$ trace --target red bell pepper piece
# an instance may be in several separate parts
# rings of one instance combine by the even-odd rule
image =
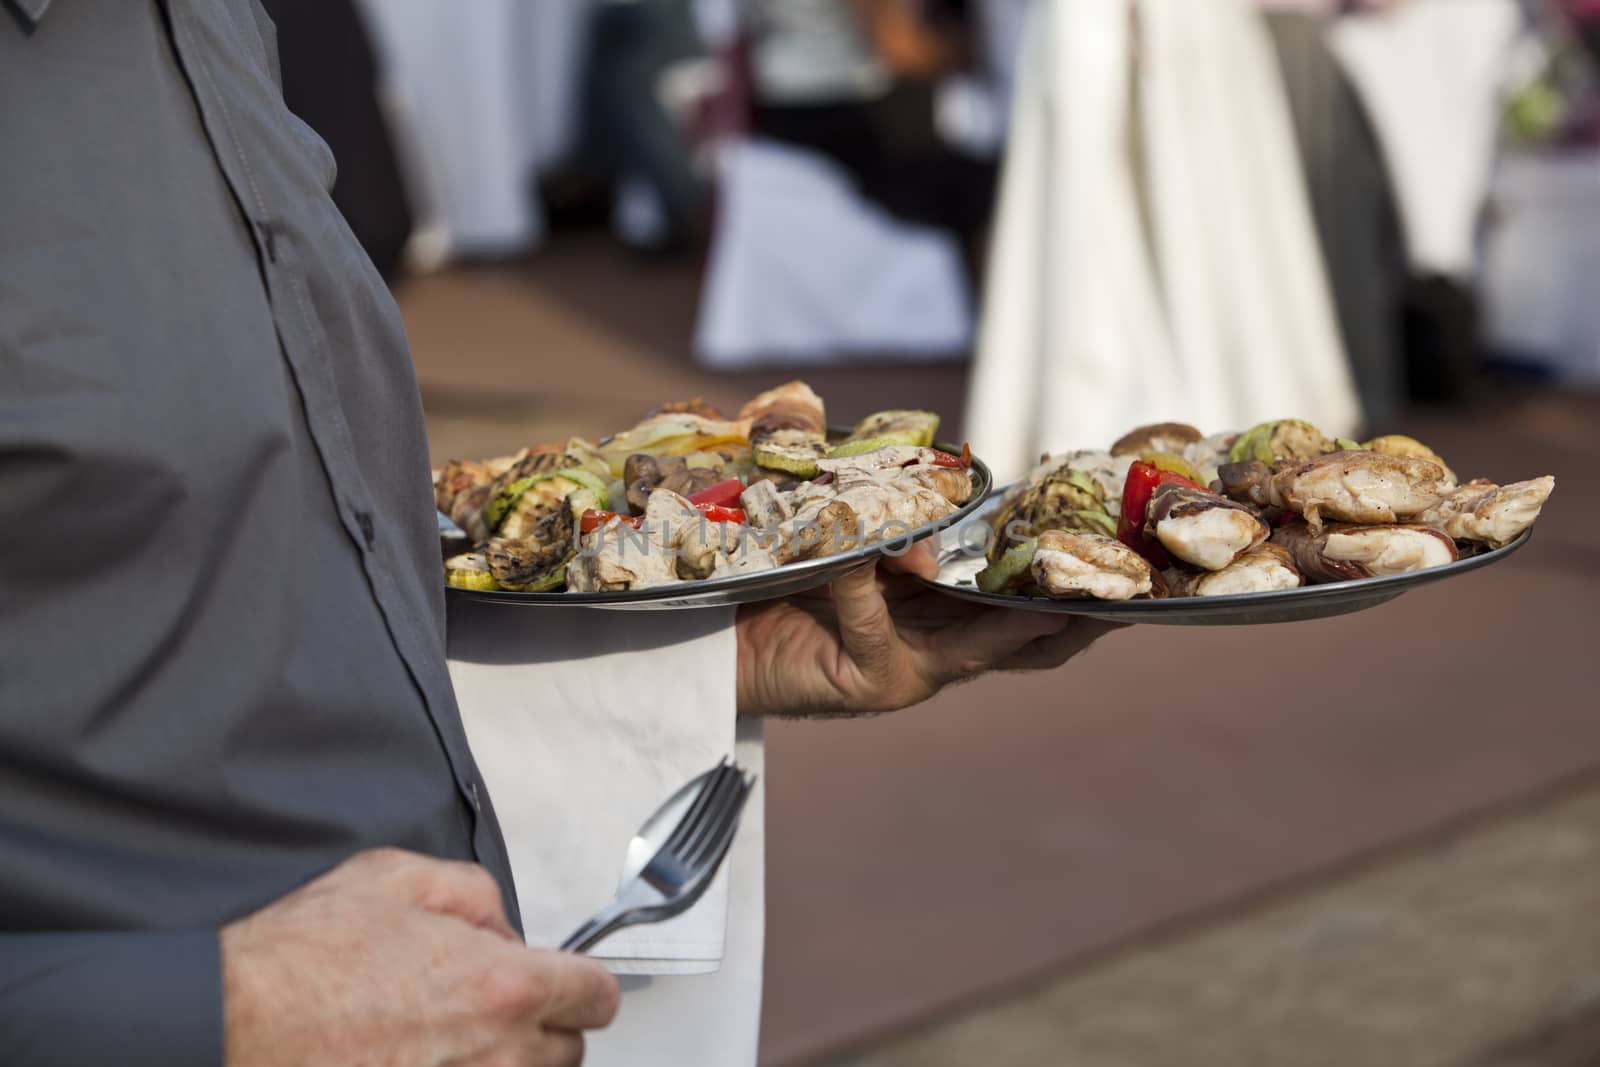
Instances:
[[[644,521],[643,516],[635,516],[621,515],[615,512],[589,509],[584,511],[580,518],[579,527],[581,534],[586,535],[602,527],[606,526],[614,519],[618,519],[637,530]]]
[[[579,522],[580,533],[586,535],[609,524],[612,519],[619,519],[635,529],[640,529],[645,521],[644,516],[634,516],[622,515],[616,512],[588,509],[581,516]],[[710,504],[695,504],[697,510],[710,522],[722,522],[738,524],[744,524],[747,519],[745,510]]]
[[[972,455],[969,444],[964,444],[961,456],[957,456],[935,449],[932,461],[933,466],[956,469],[970,469],[972,462]]]
[[[745,486],[739,479],[734,478],[717,483],[689,496],[688,500],[695,505],[706,504],[732,508],[738,506]]]
[[[743,509],[735,507],[726,507],[712,504],[696,503],[697,509],[711,522],[742,524],[746,523],[746,513]]]
[[[1192,480],[1173,472],[1161,470],[1153,464],[1143,461],[1137,461],[1130,467],[1124,487],[1117,533],[1118,540],[1138,552],[1156,567],[1165,568],[1170,562],[1164,549],[1155,539],[1146,535],[1145,526],[1149,505],[1157,486],[1164,484],[1175,484],[1202,490],[1206,489]]]

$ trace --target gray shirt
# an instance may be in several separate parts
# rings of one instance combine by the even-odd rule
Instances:
[[[256,909],[364,847],[391,845],[485,863],[511,895],[503,846],[467,746],[445,667],[442,588],[420,403],[396,308],[327,195],[335,174],[327,148],[282,106],[270,23],[251,0],[0,0],[0,1058],[8,1064],[201,1064],[221,1061],[218,925]]]

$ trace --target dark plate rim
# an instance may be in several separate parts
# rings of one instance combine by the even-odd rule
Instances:
[[[472,590],[445,585],[447,594],[466,599],[527,605],[602,608],[709,597],[749,590],[753,593],[770,584],[786,586],[775,598],[790,594],[789,581],[818,573],[830,574],[884,554],[892,547],[917,543],[969,518],[988,501],[994,489],[992,473],[983,461],[974,455],[971,468],[977,481],[972,498],[956,512],[889,540],[843,552],[742,575],[675,583],[640,591],[600,593],[550,592],[542,593]],[[962,447],[935,440],[934,448],[959,455]]]

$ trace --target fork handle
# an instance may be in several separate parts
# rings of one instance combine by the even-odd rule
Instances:
[[[570,952],[584,952],[624,925],[623,920],[627,910],[614,904],[603,909],[584,923],[560,945],[560,950]]]

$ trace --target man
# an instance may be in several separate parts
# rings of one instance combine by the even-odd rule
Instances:
[[[327,194],[334,174],[326,148],[282,106],[269,23],[250,0],[0,0],[0,730],[0,1048],[7,1065],[578,1063],[584,1030],[605,1025],[616,1008],[616,985],[591,961],[522,947],[501,836],[463,734],[445,666],[442,604],[420,406],[397,314]],[[877,581],[863,572],[835,586],[835,615],[771,607],[741,620],[738,690],[743,711],[849,712],[906,706],[959,676],[996,666],[1058,663],[1093,635],[1025,614],[951,616],[899,633]]]

